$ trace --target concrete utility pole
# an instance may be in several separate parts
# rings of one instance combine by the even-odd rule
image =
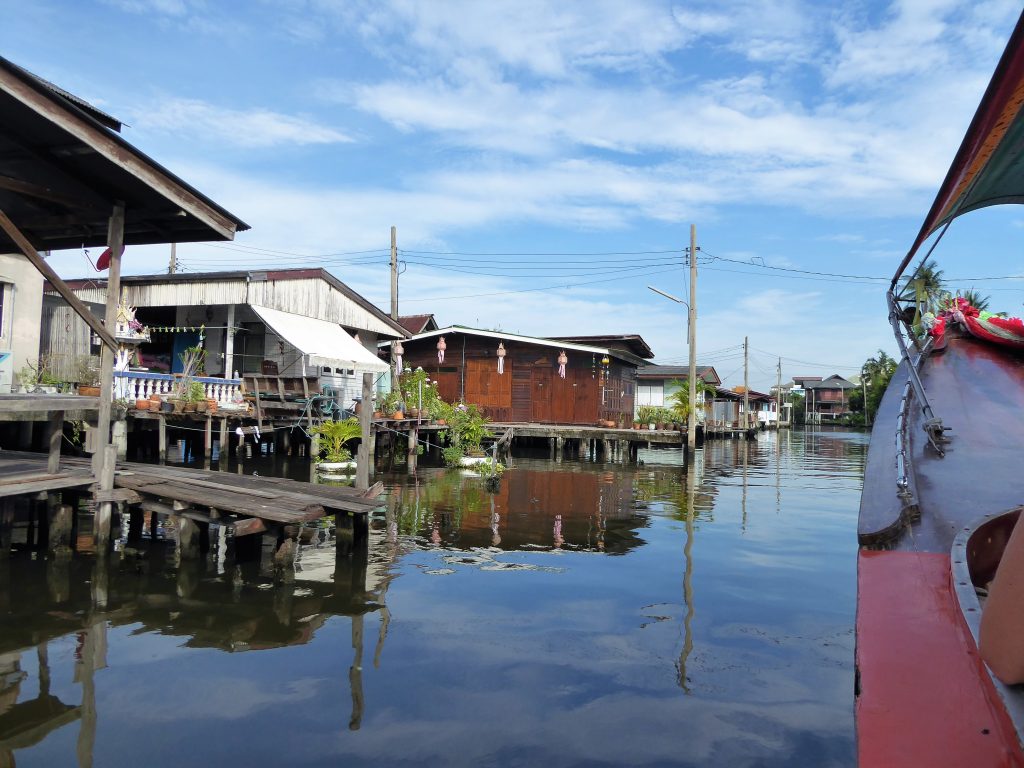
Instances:
[[[171,242],[170,247],[170,257],[169,261],[168,274],[172,274],[176,273],[177,266],[176,253],[176,243]]]
[[[781,423],[781,356],[778,360],[777,369],[777,388],[776,409],[776,430],[780,429]]]
[[[390,252],[391,256],[391,292],[390,296],[391,302],[391,318],[397,321],[398,317],[398,272],[397,249],[397,239],[396,226],[391,226],[391,248]]]
[[[689,265],[690,269],[690,293],[688,309],[689,382],[689,411],[687,423],[687,443],[688,449],[693,450],[696,446],[696,326],[697,319],[696,302],[697,265],[696,250],[696,226],[691,224],[690,233]]]
[[[744,341],[744,432],[750,427],[749,405],[748,362],[748,337],[745,336]]]

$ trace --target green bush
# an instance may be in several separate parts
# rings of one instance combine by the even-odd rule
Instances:
[[[350,460],[352,455],[346,444],[352,440],[361,437],[361,428],[358,418],[352,417],[342,421],[325,421],[313,428],[311,432],[320,438],[320,454],[326,462],[342,462]]]

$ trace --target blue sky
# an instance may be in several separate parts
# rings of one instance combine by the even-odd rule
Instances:
[[[400,282],[401,314],[435,313],[438,321],[533,335],[640,333],[663,363],[686,363],[685,308],[646,290],[650,284],[682,298],[689,296],[682,251],[698,226],[698,357],[732,385],[742,383],[742,337],[751,339],[751,386],[763,389],[774,383],[779,356],[784,381],[795,375],[853,374],[879,348],[896,351],[885,317],[884,287],[888,279],[913,240],[1021,10],[1016,2],[741,0],[734,2],[470,0],[290,0],[235,2],[208,0],[2,0],[1,55],[79,95],[124,121],[123,136],[253,226],[231,244],[179,245],[181,267],[192,271],[322,265],[386,310],[389,306],[388,246],[394,224],[404,267]],[[1021,314],[1021,215],[1015,208],[978,212],[956,223],[935,253],[953,289],[972,287],[992,297],[992,309]],[[130,274],[165,271],[169,249],[129,248],[123,269]],[[80,251],[50,256],[63,277],[94,274]]]

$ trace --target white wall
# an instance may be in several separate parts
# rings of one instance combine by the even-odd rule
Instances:
[[[28,364],[37,365],[39,357],[40,333],[42,318],[42,303],[43,277],[24,256],[19,254],[0,254],[0,282],[3,288],[3,312],[0,330],[0,357],[7,358],[0,363],[0,392],[11,392],[12,376]]]

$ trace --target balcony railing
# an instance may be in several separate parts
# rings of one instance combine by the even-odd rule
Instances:
[[[172,394],[180,377],[168,374],[130,371],[114,373],[113,395],[115,399],[122,398],[129,400],[147,399],[152,395],[168,396]],[[215,400],[220,404],[228,404],[241,400],[243,382],[239,379],[230,379],[211,377],[195,377],[191,380],[200,383],[203,387],[206,398]]]

